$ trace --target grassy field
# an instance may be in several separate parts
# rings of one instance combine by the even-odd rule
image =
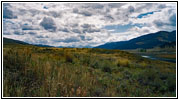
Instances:
[[[126,50],[125,51],[136,54],[141,55],[149,55],[159,58],[174,59],[172,60],[176,59],[176,48],[174,47],[175,48],[171,48],[165,47],[167,48],[163,48],[155,47],[157,48],[147,49],[140,49]]]
[[[29,45],[19,45],[4,45],[3,52],[3,96],[8,97],[74,97],[138,97],[176,97],[176,64],[162,61],[156,61],[144,58],[124,51],[116,50],[95,49],[79,48],[59,48],[37,47]]]

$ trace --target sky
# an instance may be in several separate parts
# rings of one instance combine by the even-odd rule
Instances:
[[[107,3],[103,2],[95,3],[69,3],[57,2],[47,3],[43,2],[35,3],[21,3],[3,3],[3,37],[10,38],[26,42],[32,44],[38,44],[54,46],[73,47],[93,47],[109,42],[124,41],[141,36],[146,34],[153,33],[160,31],[171,31],[176,30],[176,3],[133,3]]]

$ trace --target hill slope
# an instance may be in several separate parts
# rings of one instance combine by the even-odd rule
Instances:
[[[31,44],[21,41],[8,38],[3,37],[3,43],[5,46],[8,45],[28,45],[42,47],[54,47],[52,46],[39,44]]]
[[[161,32],[153,33],[145,35],[132,39],[128,41],[117,42],[107,43],[106,44],[95,47],[96,48],[114,49],[135,49],[140,48],[147,49],[152,48],[163,45],[164,44],[176,41],[176,31],[169,32],[163,31],[159,31]]]
[[[25,45],[29,45],[30,44],[17,40],[15,40],[3,37],[3,44],[6,45],[10,45],[10,44],[14,45],[21,44]]]

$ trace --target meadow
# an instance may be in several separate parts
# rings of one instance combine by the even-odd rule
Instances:
[[[151,60],[125,51],[117,50],[110,50],[90,48],[64,48],[42,47],[38,47],[30,45],[11,44],[9,45],[4,45],[3,52],[3,96],[6,97],[176,97],[176,63],[173,63],[155,60]]]

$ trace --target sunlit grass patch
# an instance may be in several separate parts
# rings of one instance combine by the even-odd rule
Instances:
[[[123,58],[119,58],[117,64],[117,66],[122,67],[130,67],[130,61],[127,59]]]

